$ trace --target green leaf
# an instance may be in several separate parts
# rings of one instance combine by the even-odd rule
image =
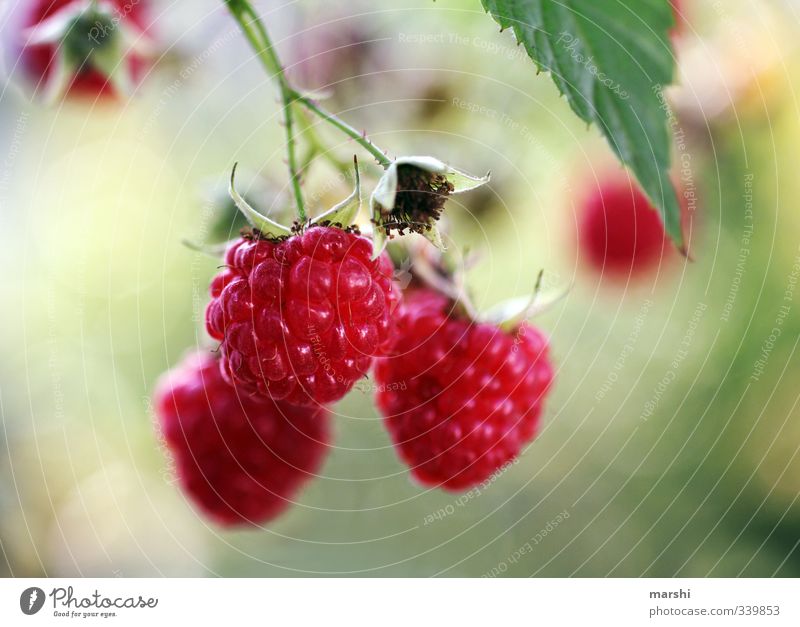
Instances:
[[[683,248],[679,202],[669,176],[671,147],[662,87],[673,81],[674,59],[668,33],[674,22],[671,7],[666,0],[482,0],[483,7],[504,29],[510,27],[540,71],[548,71],[575,113],[588,123],[596,123],[621,161],[631,169],[650,198],[661,213],[667,232],[679,247]]]

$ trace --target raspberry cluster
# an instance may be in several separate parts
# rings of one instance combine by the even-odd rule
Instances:
[[[280,513],[319,466],[327,448],[329,413],[327,406],[343,397],[376,363],[377,404],[400,457],[410,468],[411,475],[424,485],[459,491],[484,481],[516,457],[534,437],[553,376],[545,338],[527,323],[490,323],[468,316],[458,300],[415,280],[403,300],[393,280],[394,266],[385,252],[375,257],[371,241],[352,230],[329,225],[306,225],[280,237],[267,237],[257,230],[247,231],[226,249],[224,268],[211,282],[205,325],[211,337],[219,341],[219,354],[200,353],[189,358],[161,381],[155,394],[163,435],[176,461],[181,485],[190,498],[213,519],[223,525],[266,522]]]

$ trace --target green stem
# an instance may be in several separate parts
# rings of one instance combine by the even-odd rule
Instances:
[[[367,137],[365,133],[360,132],[334,114],[326,110],[320,106],[310,98],[301,94],[294,92],[295,97],[297,101],[310,111],[336,128],[355,141],[374,157],[381,166],[386,168],[391,164],[391,160],[386,156],[384,152]]]
[[[298,218],[301,223],[307,221],[307,216],[300,181],[300,174],[297,161],[296,146],[294,135],[294,118],[292,106],[296,98],[295,92],[289,85],[282,66],[267,31],[257,14],[247,0],[225,0],[231,13],[239,24],[246,38],[251,45],[267,71],[277,79],[282,101],[287,150],[287,163],[293,191],[297,207]]]
[[[300,135],[305,138],[309,146],[308,161],[304,164],[304,168],[310,164],[311,158],[320,156],[326,160],[339,172],[349,174],[353,164],[340,160],[326,145],[309,118],[308,113],[305,109],[301,109],[298,119],[302,127],[300,131]]]
[[[296,176],[296,159],[292,130],[293,118],[290,107],[294,103],[298,103],[352,139],[373,156],[384,169],[392,163],[385,153],[364,134],[337,116],[322,107],[309,97],[300,93],[290,86],[266,29],[248,0],[223,0],[240,25],[250,43],[269,72],[278,78],[285,111],[290,172],[292,176],[299,207],[302,207],[302,197],[299,186],[299,180]],[[244,20],[246,15],[256,27],[255,33],[251,30],[251,26]]]

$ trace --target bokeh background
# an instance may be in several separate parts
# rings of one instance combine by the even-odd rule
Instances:
[[[634,280],[609,280],[586,267],[574,243],[582,193],[619,169],[598,132],[578,121],[552,84],[474,2],[459,0],[333,3],[316,0],[258,2],[294,81],[309,89],[330,91],[327,105],[396,154],[433,154],[469,171],[494,173],[489,187],[450,204],[450,236],[455,246],[482,253],[468,280],[477,301],[484,306],[528,293],[540,268],[551,285],[573,286],[565,300],[535,321],[550,337],[558,374],[539,438],[491,485],[462,497],[412,484],[389,443],[369,394],[357,390],[336,406],[335,444],[318,477],[284,516],[262,529],[224,532],[205,521],[181,495],[154,426],[150,398],[156,378],[192,347],[208,345],[201,323],[207,285],[218,263],[181,245],[182,238],[208,242],[227,214],[217,195],[236,160],[244,170],[239,183],[277,216],[286,205],[282,134],[275,92],[219,1],[154,2],[153,18],[164,52],[130,101],[69,101],[45,108],[6,57],[0,104],[0,417],[0,573],[9,576],[283,576],[327,574],[381,576],[800,576],[800,395],[800,294],[792,291],[800,272],[800,179],[797,175],[800,126],[797,86],[800,75],[800,2],[683,2],[684,23],[675,35],[679,85],[668,93],[676,113],[676,172],[691,208],[693,263],[672,252],[654,272]],[[349,182],[321,160],[305,185],[318,212],[349,194]],[[319,127],[342,161],[351,159],[355,147]],[[20,0],[5,3],[2,37],[12,37],[8,18]],[[366,182],[376,180],[363,156]]]

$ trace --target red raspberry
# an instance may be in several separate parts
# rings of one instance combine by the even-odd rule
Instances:
[[[74,50],[75,54],[87,54],[92,47],[98,48],[115,36],[116,26],[112,23],[105,24],[89,19],[74,24],[64,42],[32,45],[25,46],[20,54],[23,67],[30,77],[41,85],[45,84],[55,69],[57,53]],[[73,95],[94,97],[113,95],[113,87],[106,76],[86,62],[73,78],[69,86],[69,93]],[[106,0],[106,4],[111,5],[115,11],[115,17],[131,26],[138,31],[145,32],[148,25],[148,3],[144,0]],[[89,0],[35,0],[27,3],[21,25],[23,29],[32,28],[66,6],[74,3],[89,5]],[[147,63],[139,54],[131,53],[124,59],[134,80],[138,80],[145,71]]]
[[[484,481],[518,455],[523,447],[535,437],[543,404],[553,377],[546,340],[538,330],[523,322],[513,334],[491,324],[473,322],[453,312],[449,300],[425,288],[408,295],[400,313],[393,356],[378,359],[374,372],[378,388],[377,401],[392,439],[402,460],[409,465],[413,476],[424,485],[439,486],[453,491],[466,489]]]
[[[304,233],[280,242],[242,238],[229,248],[226,255],[227,269],[213,279],[210,290],[212,299],[206,311],[207,330],[212,337],[222,342],[223,359],[221,365],[226,379],[255,393],[301,405],[331,403],[343,397],[370,368],[373,358],[390,339],[392,311],[399,296],[392,283],[393,267],[387,255],[372,261],[372,246],[369,240],[338,228],[313,226]]]
[[[200,352],[189,356],[177,367],[162,377],[155,391],[155,405],[164,438],[172,453],[181,486],[198,507],[221,525],[258,524],[274,518],[285,510],[299,490],[318,470],[328,449],[330,413],[323,408],[303,408],[240,394],[223,380],[216,359],[209,354]]]
[[[580,250],[590,265],[600,272],[617,277],[643,273],[661,261],[668,252],[667,241],[660,215],[636,184],[624,176],[613,175],[602,181],[592,192],[583,207],[583,213],[580,217],[578,237]]]

